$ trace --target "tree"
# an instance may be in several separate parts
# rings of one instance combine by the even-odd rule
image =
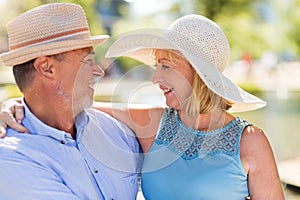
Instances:
[[[300,32],[300,0],[293,0],[295,1],[291,1],[291,3],[288,8],[286,14],[286,18],[287,18],[289,22],[289,26],[284,27],[285,29],[287,38],[289,38],[289,41],[290,45],[294,45],[291,47],[294,47],[298,58],[300,54],[300,36],[299,38]]]
[[[197,0],[196,2],[196,6],[199,10],[203,10],[203,14],[210,19],[215,20],[218,16],[219,15],[232,15],[238,13],[249,12],[253,11],[252,10],[253,5],[259,0],[251,0],[253,1],[245,0]]]

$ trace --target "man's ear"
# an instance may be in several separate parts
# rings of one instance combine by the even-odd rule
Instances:
[[[44,76],[51,79],[53,78],[54,67],[53,66],[50,58],[45,56],[44,57],[40,57],[36,58],[34,62],[34,66],[37,72],[43,76]]]

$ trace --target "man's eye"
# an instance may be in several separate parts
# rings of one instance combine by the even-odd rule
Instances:
[[[81,62],[86,65],[91,66],[93,65],[93,60],[85,60]]]

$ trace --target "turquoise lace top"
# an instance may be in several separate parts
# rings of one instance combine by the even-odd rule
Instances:
[[[205,132],[192,129],[181,122],[176,110],[166,107],[162,120],[160,129],[153,145],[144,160],[141,177],[143,194],[147,200],[217,200],[238,200],[245,199],[249,196],[247,180],[247,175],[244,170],[240,158],[240,141],[241,135],[244,129],[249,123],[237,117],[222,128],[212,131]]]

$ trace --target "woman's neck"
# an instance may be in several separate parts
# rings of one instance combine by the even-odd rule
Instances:
[[[196,130],[206,131],[210,131],[215,130],[221,128],[226,124],[230,122],[234,117],[225,111],[221,109],[215,109],[211,111],[211,112],[203,114],[199,114],[196,116],[190,116],[187,114],[180,111],[178,113],[181,120],[185,125]]]

